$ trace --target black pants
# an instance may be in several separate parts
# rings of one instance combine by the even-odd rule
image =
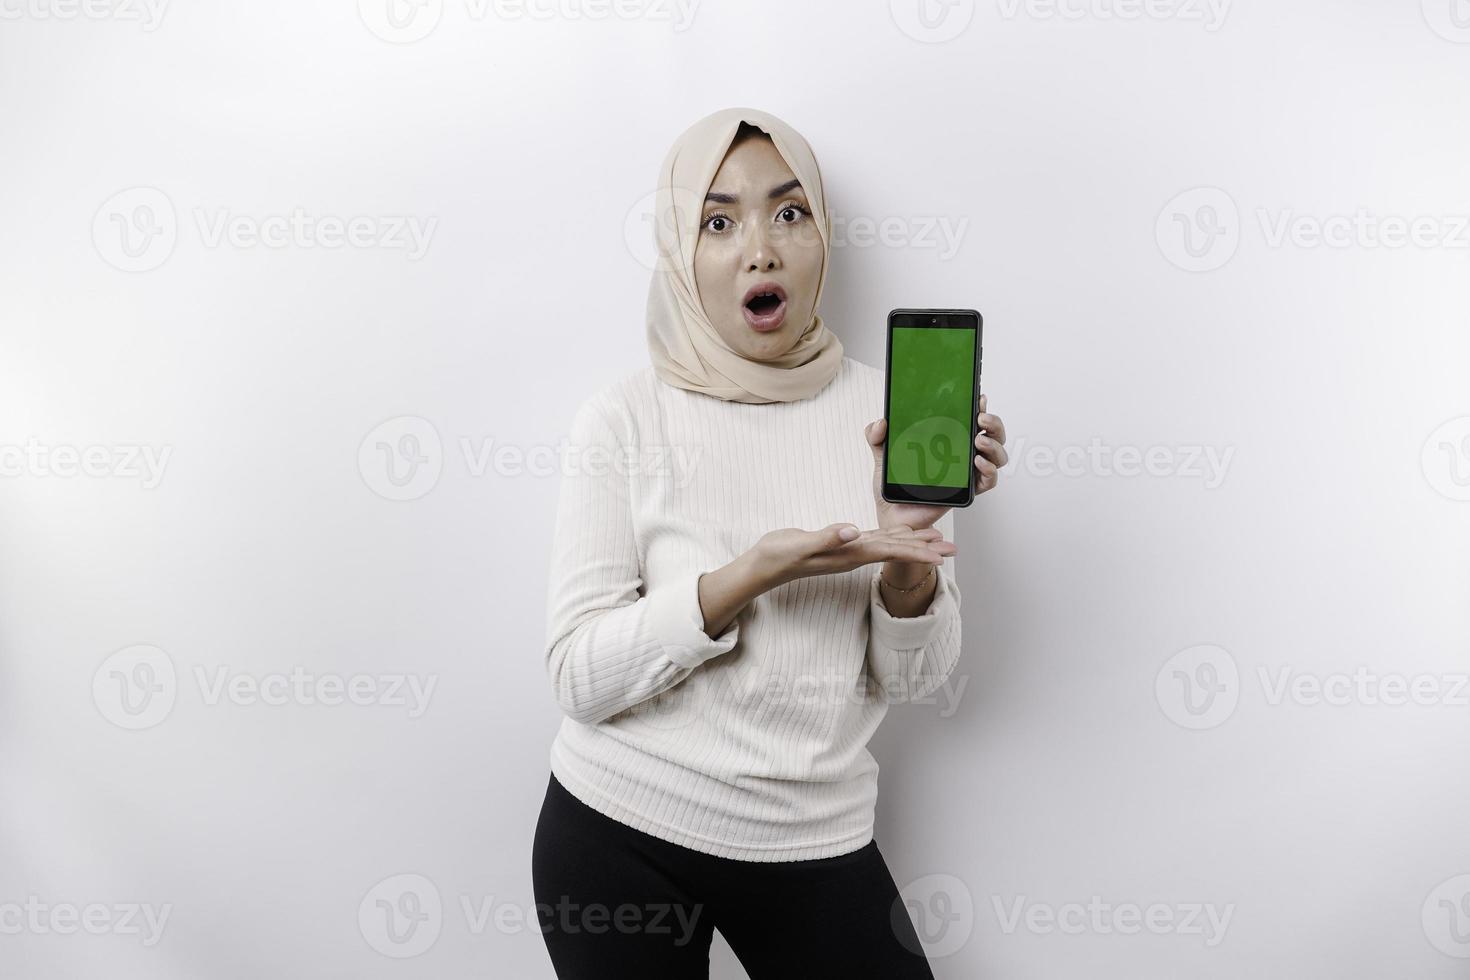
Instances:
[[[717,857],[657,838],[606,816],[578,799],[552,776],[535,832],[532,866],[537,915],[558,979],[679,980],[708,977],[711,936],[717,928],[753,980],[882,978],[886,980],[934,980],[894,881],[875,840],[854,852],[830,858],[783,862],[750,862]]]

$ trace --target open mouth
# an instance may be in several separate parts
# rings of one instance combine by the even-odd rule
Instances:
[[[743,309],[746,320],[757,331],[767,331],[777,329],[785,319],[786,295],[784,290],[779,284],[767,282],[754,285],[746,294]]]
[[[780,298],[773,293],[762,293],[746,304],[747,308],[751,310],[758,316],[768,315],[776,309],[782,302]]]

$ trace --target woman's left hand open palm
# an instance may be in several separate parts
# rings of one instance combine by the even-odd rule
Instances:
[[[887,428],[887,420],[881,418],[868,424],[865,434],[874,455],[873,488],[880,529],[902,525],[914,529],[932,527],[949,508],[937,505],[889,502],[882,498],[883,475],[882,470],[883,447]],[[981,431],[973,443],[976,453],[973,460],[975,474],[974,493],[978,495],[994,488],[998,482],[998,470],[1006,465],[1008,458],[1004,445],[1006,436],[1003,422],[1000,417],[987,412],[987,396],[982,394],[979,401],[980,411],[977,418]]]

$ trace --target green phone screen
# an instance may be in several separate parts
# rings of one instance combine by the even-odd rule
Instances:
[[[966,328],[895,327],[892,331],[890,351],[890,381],[886,479],[889,483],[964,488],[971,480],[971,454],[969,450],[972,427],[976,330]]]

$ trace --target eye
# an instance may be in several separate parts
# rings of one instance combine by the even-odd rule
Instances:
[[[811,216],[811,211],[807,208],[799,203],[794,201],[789,201],[777,213],[778,221],[790,215],[791,217],[783,223],[794,223],[802,219],[797,215]]]
[[[730,220],[728,216],[721,212],[716,211],[706,216],[701,226],[701,230],[707,230],[717,234],[722,234],[727,231]],[[717,227],[711,227],[717,221],[722,223]]]

